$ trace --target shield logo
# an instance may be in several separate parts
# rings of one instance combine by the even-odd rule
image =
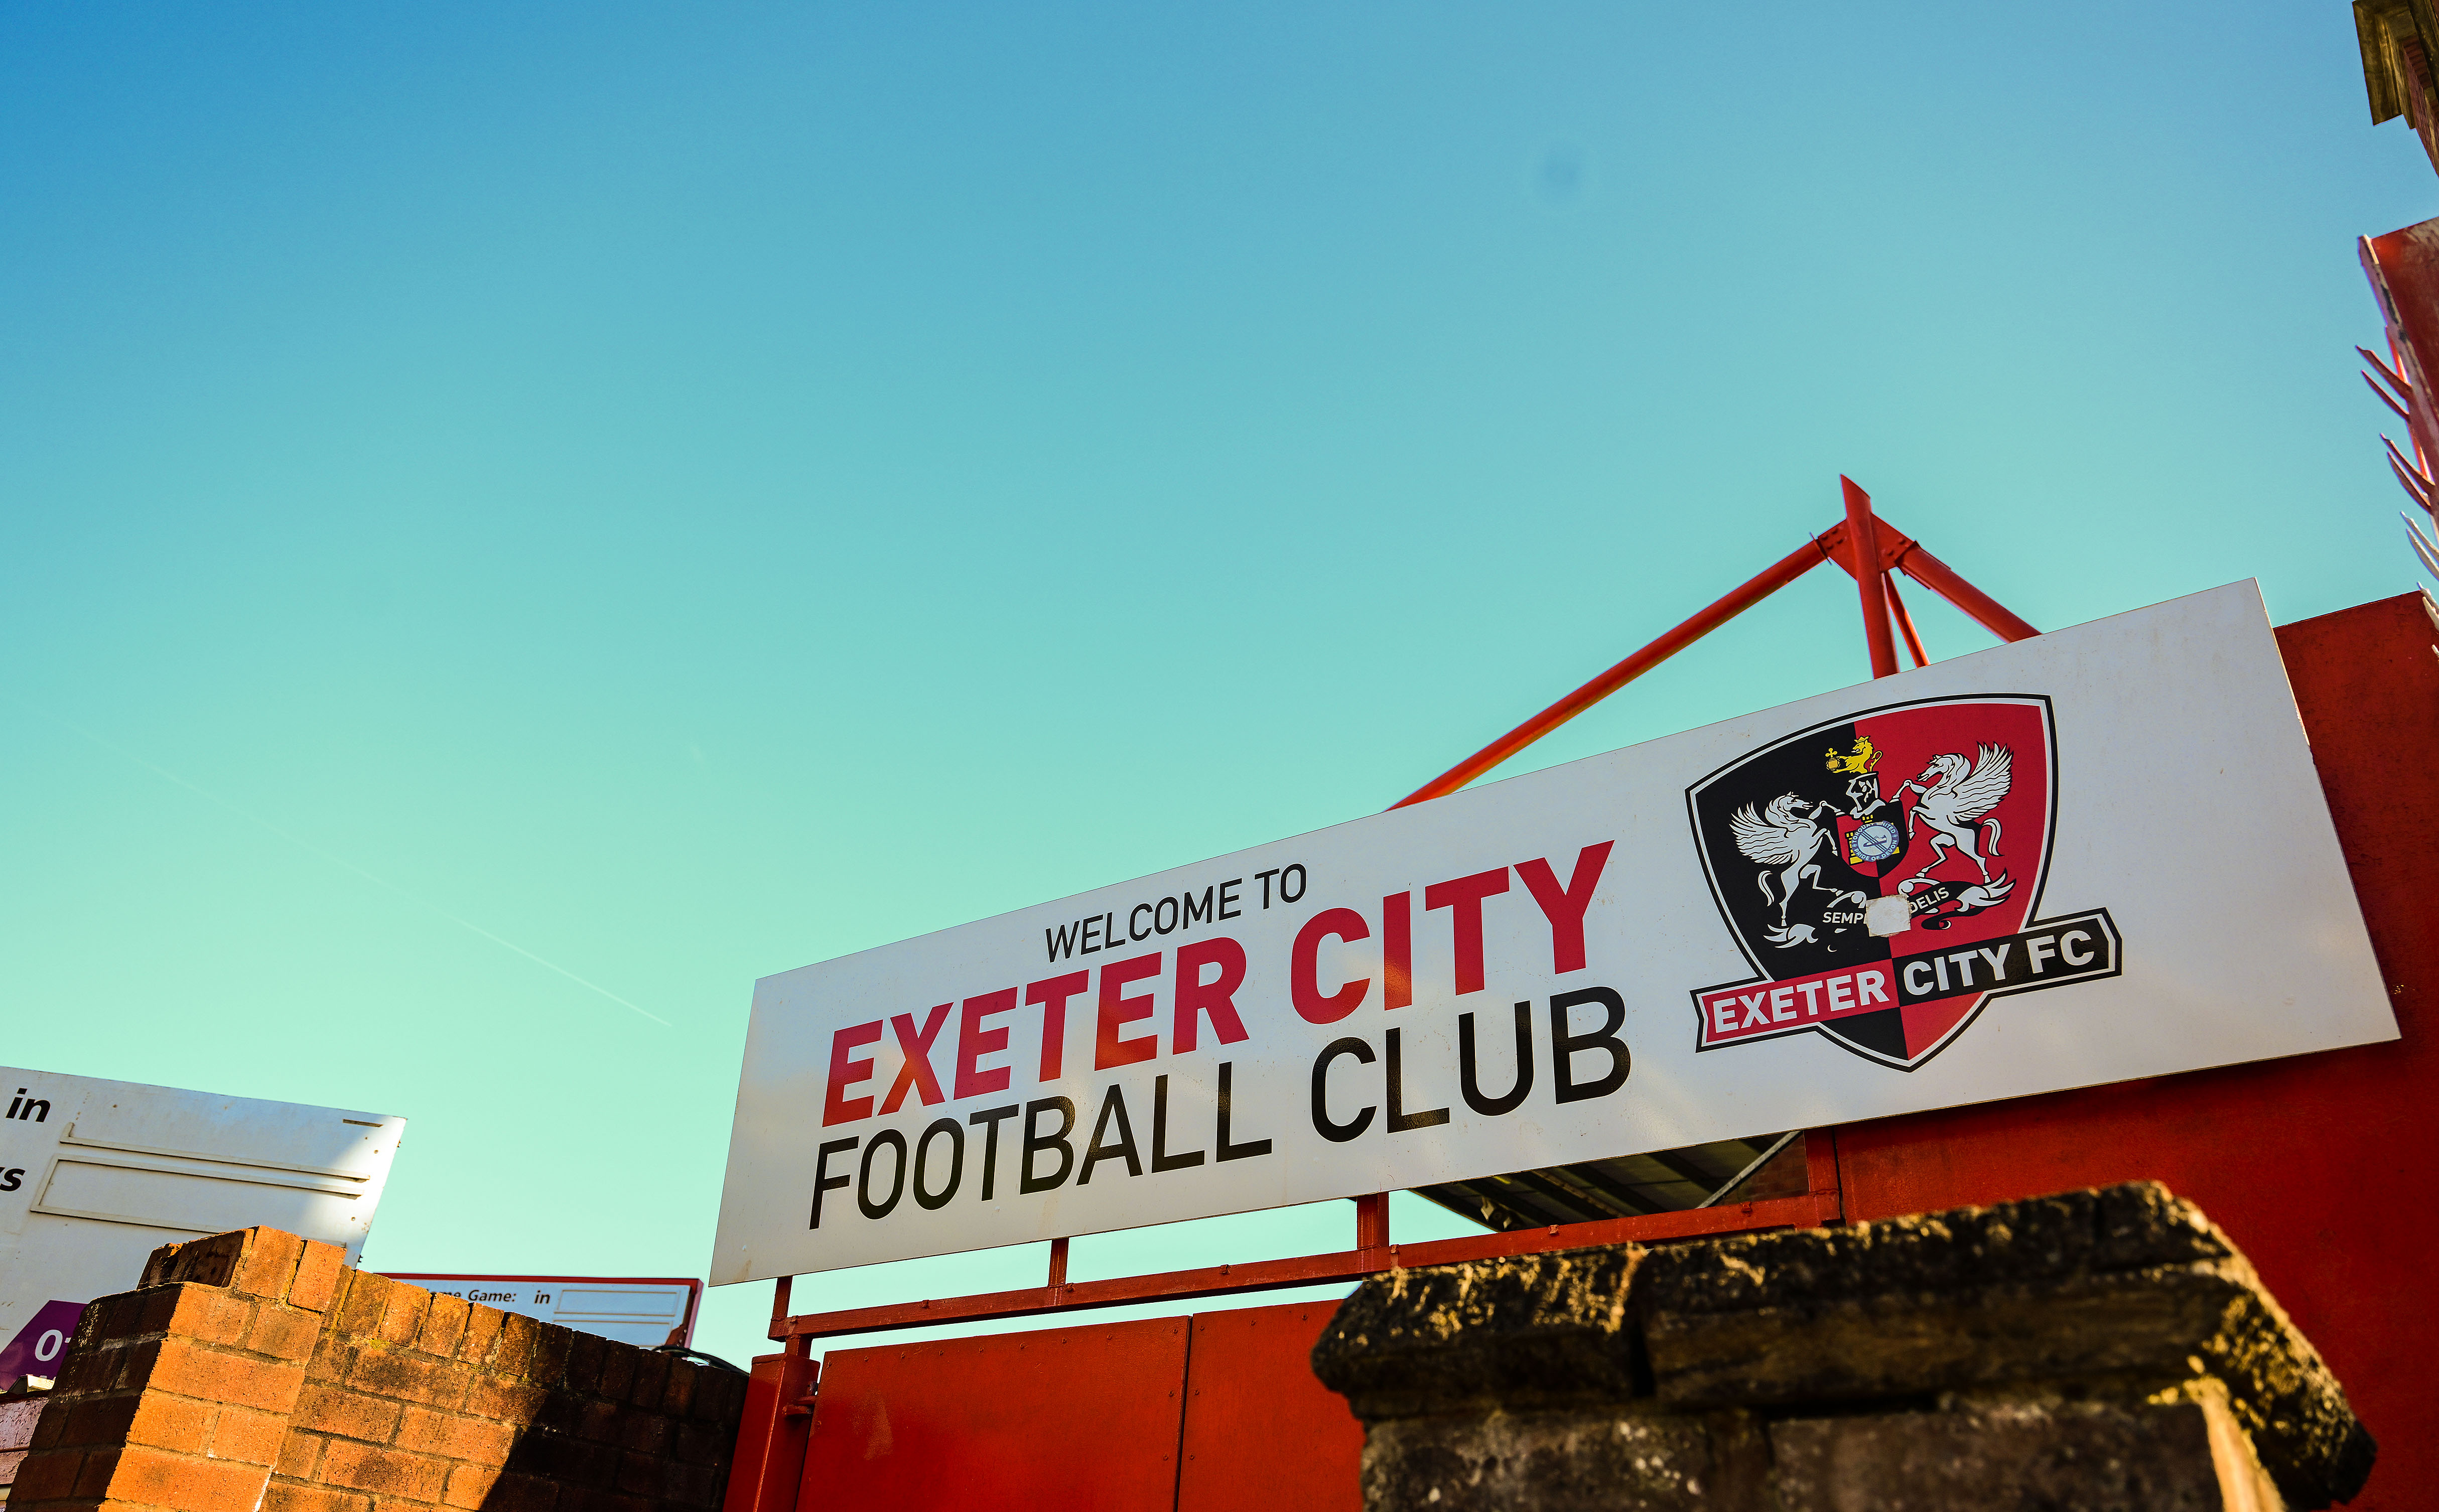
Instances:
[[[1721,916],[1757,977],[1695,991],[1701,1049],[1814,1032],[1874,1062],[1912,1070],[1954,1041],[1991,998],[2117,973],[2117,934],[2105,911],[2033,925],[2047,869],[2056,799],[2055,722],[2046,697],[1989,694],[1890,704],[1794,733],[1711,774],[1686,791],[1694,837]]]

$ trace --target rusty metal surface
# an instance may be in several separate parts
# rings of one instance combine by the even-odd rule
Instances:
[[[837,1351],[828,1357],[805,1463],[797,1512],[887,1508],[894,1512],[965,1512],[984,1508],[1059,1508],[1065,1512],[1167,1512],[1175,1503],[1190,1319],[1176,1318]]]
[[[1177,1512],[1270,1512],[1286,1507],[1307,1512],[1361,1512],[1360,1461],[1364,1433],[1342,1397],[1323,1386],[1309,1366],[1311,1348],[1336,1310],[1334,1303],[1296,1304],[1200,1314],[1194,1317]]]

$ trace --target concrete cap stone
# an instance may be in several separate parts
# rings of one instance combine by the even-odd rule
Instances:
[[[2042,1382],[2072,1383],[2135,1398],[2203,1376],[2224,1384],[2232,1411],[2291,1506],[2310,1509],[2350,1497],[2367,1478],[2377,1449],[2320,1357],[2265,1290],[2234,1243],[2193,1204],[2147,1182],[1847,1226],[1504,1258],[1376,1275],[1350,1297],[1313,1349],[1314,1372],[1367,1423],[1433,1414],[1596,1402],[1663,1413],[1838,1409]]]

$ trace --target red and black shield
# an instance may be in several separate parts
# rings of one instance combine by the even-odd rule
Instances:
[[[1992,997],[2116,973],[2119,944],[2105,911],[2032,925],[2044,881],[2056,804],[2056,748],[2050,703],[2038,695],[1979,695],[1892,704],[1789,735],[1718,770],[1686,790],[1694,835],[1721,915],[1759,977],[1695,991],[1701,1050],[1813,1031],[1869,1059],[1911,1070],[1946,1046]]]

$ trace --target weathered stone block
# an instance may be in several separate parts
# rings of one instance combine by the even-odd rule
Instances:
[[[2377,1451],[2334,1379],[2233,1245],[2199,1210],[2152,1183],[2137,1183],[1867,1224],[1487,1261],[1376,1276],[1348,1300],[1313,1351],[1314,1370],[1367,1425],[1365,1485],[1371,1508],[1736,1505],[1813,1507],[2200,1506],[2319,1508],[2356,1493]]]
[[[1362,1473],[1366,1508],[1449,1512],[1611,1512],[1629,1508],[1667,1512],[1776,1512],[1770,1498],[1769,1445],[1759,1422],[1741,1414],[1686,1414],[1619,1408],[1455,1414],[1385,1420],[1367,1429]]]
[[[2072,1507],[2082,1512],[2274,1512],[2284,1504],[2218,1392],[2205,1390],[2170,1399],[2131,1404],[2057,1399],[2000,1400],[1941,1411],[1786,1419],[1771,1425],[1770,1435],[1778,1512],[1991,1512]]]
[[[1482,1401],[1510,1406],[1635,1395],[1640,1343],[1627,1310],[1631,1280],[1645,1252],[1633,1245],[1530,1255],[1469,1265],[1396,1271],[1369,1281],[1346,1301],[1314,1350],[1314,1368],[1326,1385],[1348,1397],[1354,1414],[1366,1422]]]
[[[2289,1321],[2231,1241],[2196,1208],[2149,1183],[1846,1227],[1757,1235],[1657,1250],[1644,1263],[1637,1298],[1657,1396],[1682,1408],[1856,1401],[2022,1381],[2123,1375],[2171,1382],[2205,1373],[2225,1384],[2235,1418],[2253,1438],[2290,1503],[2316,1507],[2351,1495],[2368,1474],[2376,1449],[2316,1352]]]

